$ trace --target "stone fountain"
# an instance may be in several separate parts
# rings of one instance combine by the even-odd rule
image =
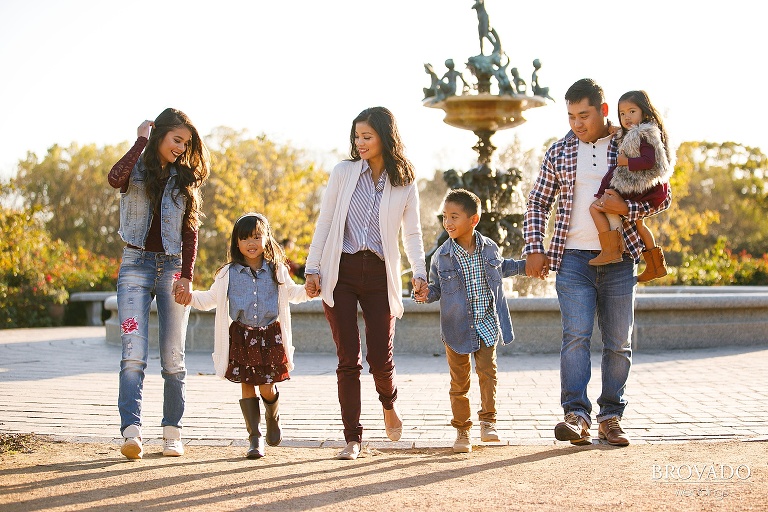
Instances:
[[[519,255],[522,248],[522,213],[511,211],[522,175],[518,169],[496,170],[490,165],[495,148],[490,139],[498,131],[521,125],[526,121],[522,114],[525,110],[546,105],[551,99],[548,88],[538,84],[539,59],[534,60],[530,91],[515,66],[507,71],[511,59],[503,51],[499,34],[491,26],[483,0],[476,0],[471,8],[477,11],[480,54],[468,58],[466,66],[474,78],[469,82],[455,69],[453,59],[446,60],[447,72],[439,79],[431,63],[425,64],[425,71],[430,75],[431,83],[424,91],[423,106],[445,111],[444,122],[455,127],[472,131],[479,139],[473,148],[478,154],[477,166],[465,172],[450,169],[444,173],[444,179],[451,189],[464,188],[475,193],[482,200],[483,212],[478,230],[496,242],[502,249],[504,256]],[[432,253],[448,236],[443,232],[435,246],[427,255],[428,265]],[[484,53],[485,42],[491,45],[490,54]],[[459,79],[463,87],[458,91]]]
[[[523,111],[545,105],[550,98],[548,88],[538,85],[537,72],[542,63],[534,59],[530,88],[521,79],[516,68],[506,71],[510,61],[502,51],[499,36],[490,25],[483,0],[476,0],[473,9],[477,10],[481,54],[468,58],[467,66],[477,82],[471,85],[455,68],[452,60],[446,60],[447,73],[439,79],[430,63],[424,66],[432,79],[430,87],[424,89],[423,105],[444,110],[446,124],[475,132],[477,138],[478,166],[465,172],[448,170],[443,177],[451,188],[465,188],[473,191],[482,199],[484,212],[478,230],[498,243],[507,256],[519,256],[522,245],[522,213],[512,212],[511,208],[521,177],[518,169],[494,170],[490,164],[494,148],[489,139],[496,131],[517,126],[525,122]],[[636,301],[636,312],[632,343],[633,350],[648,351],[675,349],[721,347],[725,345],[752,346],[768,346],[768,287],[642,287]],[[561,327],[558,300],[553,297],[507,298],[514,321],[517,340],[507,350],[513,352],[559,352],[561,345]],[[417,304],[406,298],[404,316],[398,323],[394,341],[398,352],[441,355],[444,349],[440,338],[439,303]],[[334,352],[334,345],[320,300],[291,305],[294,344],[299,352]],[[189,351],[213,351],[214,312],[193,310],[189,318],[186,344]],[[121,345],[116,296],[107,298],[105,306],[112,314],[106,323],[106,341],[117,346]],[[150,322],[150,347],[157,348],[158,327],[156,307],[153,303]],[[593,334],[592,350],[599,350],[601,335],[597,328]],[[483,53],[484,42],[489,42],[493,49],[489,55]],[[461,94],[456,94],[459,80],[462,84]],[[361,334],[366,330],[359,320]]]

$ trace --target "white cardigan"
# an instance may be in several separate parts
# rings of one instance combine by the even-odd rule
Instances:
[[[386,267],[390,313],[400,319],[403,313],[401,267],[398,233],[402,226],[402,239],[407,258],[413,270],[413,275],[426,278],[425,258],[420,221],[418,189],[415,182],[403,186],[393,187],[387,178],[380,205],[379,223]],[[319,269],[321,280],[321,299],[332,308],[334,304],[333,293],[337,282],[348,209],[365,161],[343,161],[336,165],[330,175],[306,263],[306,269]]]
[[[229,316],[228,292],[229,278],[228,274],[231,264],[227,264],[217,273],[210,289],[206,291],[192,290],[192,307],[201,310],[208,310],[216,308],[215,319],[214,351],[212,355],[216,376],[224,378],[229,362],[229,327],[233,320]],[[289,302],[298,303],[309,300],[304,287],[293,282],[286,265],[280,265],[277,270],[278,278],[283,284],[278,285],[278,319],[280,323],[282,341],[288,361],[288,371],[294,370],[291,322]]]

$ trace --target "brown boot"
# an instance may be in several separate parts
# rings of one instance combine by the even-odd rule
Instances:
[[[621,234],[616,230],[612,230],[604,233],[599,233],[599,239],[601,247],[601,253],[596,257],[589,261],[589,265],[598,266],[621,262],[622,260],[622,247]]]
[[[643,272],[643,273],[638,276],[638,282],[646,282],[661,277],[666,276],[668,272],[666,266],[664,256],[661,248],[657,246],[648,251],[643,251],[642,255],[646,263],[646,267]]]

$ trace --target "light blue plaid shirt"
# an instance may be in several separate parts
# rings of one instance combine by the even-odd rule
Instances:
[[[468,300],[473,312],[473,319],[476,331],[487,347],[491,347],[497,343],[500,330],[493,304],[493,296],[487,282],[486,275],[484,271],[484,262],[480,248],[481,244],[477,232],[475,232],[476,249],[471,255],[453,239],[454,253],[459,264],[463,275],[468,296]]]

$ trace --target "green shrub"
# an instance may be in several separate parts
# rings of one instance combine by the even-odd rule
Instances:
[[[36,327],[58,325],[64,322],[65,308],[70,293],[77,291],[115,289],[117,261],[93,254],[82,248],[73,250],[61,240],[51,240],[36,212],[22,211],[0,207],[0,223],[3,227],[3,236],[0,240],[0,328]],[[86,315],[81,315],[83,324]]]
[[[656,280],[653,284],[676,285],[708,286],[719,285],[736,285],[747,286],[768,285],[768,255],[756,258],[745,252],[735,254],[728,248],[727,239],[720,237],[713,248],[704,250],[701,254],[684,253],[681,266],[670,268],[670,275],[662,280]]]

